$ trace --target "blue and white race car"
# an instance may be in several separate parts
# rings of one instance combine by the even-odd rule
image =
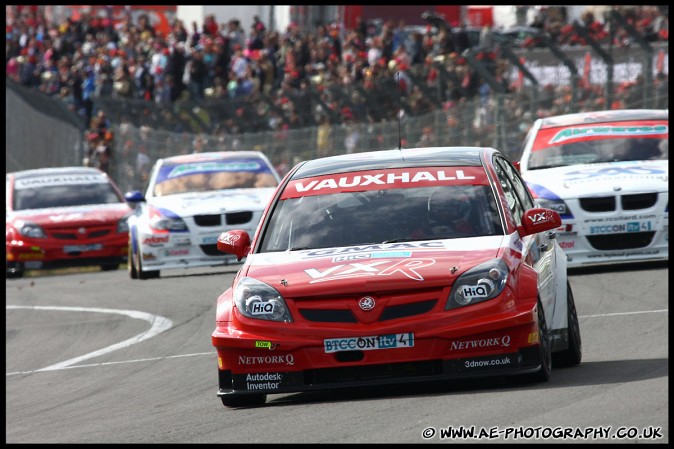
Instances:
[[[668,110],[614,110],[571,114],[540,119],[534,123],[525,140],[519,169],[540,206],[557,211],[562,219],[562,225],[557,231],[559,244],[567,254],[569,268],[593,265],[645,261],[668,260]]]
[[[280,177],[264,153],[254,151],[230,151],[183,155],[160,159],[156,162],[150,174],[145,194],[138,191],[128,192],[125,196],[126,201],[135,209],[129,220],[129,240],[128,271],[132,279],[144,279],[160,277],[160,270],[205,266],[215,266],[236,262],[236,258],[224,254],[217,249],[217,237],[224,231],[244,228],[253,235],[263,212],[280,181]]]

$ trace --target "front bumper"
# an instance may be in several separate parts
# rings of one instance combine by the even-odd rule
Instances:
[[[185,232],[160,234],[136,230],[132,234],[132,248],[134,255],[140,253],[142,271],[147,271],[228,265],[240,263],[235,257],[217,250],[217,236],[210,234],[206,236]]]
[[[445,360],[437,359],[427,361],[380,364],[281,372],[269,372],[250,374],[234,374],[229,370],[220,370],[218,396],[249,394],[276,394],[328,390],[369,386],[408,383],[427,382],[440,380],[523,374],[537,371],[541,367],[538,346],[526,347],[515,352],[475,357]]]
[[[126,261],[128,252],[128,239],[126,234],[118,234],[113,238],[74,243],[55,241],[47,239],[39,239],[6,242],[6,262],[9,267],[25,267],[25,269],[38,269],[86,266],[119,263]]]
[[[528,309],[501,314],[486,321],[465,326],[448,325],[435,326],[430,322],[397,326],[392,335],[407,335],[415,339],[412,347],[364,349],[345,350],[327,353],[325,339],[305,335],[304,341],[277,336],[273,338],[239,332],[221,332],[223,328],[217,328],[211,339],[218,353],[219,383],[218,396],[248,394],[275,394],[448,379],[520,374],[535,372],[540,368],[539,339],[535,305],[530,305]],[[368,338],[364,336],[362,346],[366,347]]]
[[[660,229],[653,231],[628,234],[613,234],[602,236],[560,232],[557,236],[558,243],[567,256],[567,268],[577,268],[585,266],[589,266],[636,262],[661,261],[668,260],[668,224]]]

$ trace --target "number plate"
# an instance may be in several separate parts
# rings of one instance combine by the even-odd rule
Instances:
[[[328,339],[324,339],[324,349],[326,353],[331,353],[344,351],[367,350],[375,350],[397,348],[408,348],[414,346],[414,333],[404,333],[402,334],[393,334],[377,336],[338,338]]]
[[[91,244],[87,245],[64,245],[64,252],[68,253],[92,251],[99,250],[103,248],[103,244]]]

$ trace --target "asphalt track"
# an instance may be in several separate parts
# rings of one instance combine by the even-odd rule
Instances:
[[[668,336],[668,264],[639,264],[601,269],[571,271],[570,278],[580,319],[584,356],[580,366],[553,370],[551,381],[544,384],[518,384],[501,379],[471,380],[342,392],[271,395],[263,408],[226,409],[217,397],[217,360],[209,338],[214,327],[216,297],[230,284],[237,267],[166,271],[160,280],[131,281],[125,271],[81,273],[6,281],[6,443],[448,443],[530,442],[551,443],[669,443]]]

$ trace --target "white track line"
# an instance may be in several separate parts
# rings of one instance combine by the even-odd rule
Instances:
[[[163,357],[159,357],[113,362],[106,362],[95,364],[78,365],[72,366],[75,363],[83,360],[110,352],[125,346],[129,346],[152,337],[168,329],[172,326],[172,322],[164,317],[148,314],[143,312],[109,309],[88,309],[71,307],[9,306],[5,306],[9,309],[21,309],[56,310],[79,311],[110,313],[117,313],[148,321],[153,324],[152,329],[133,338],[92,353],[41,369],[33,371],[7,373],[6,376],[22,374],[30,374],[38,372],[109,365],[141,362],[163,360],[167,359],[206,355],[213,356],[216,352],[196,353]],[[579,318],[587,318],[630,315],[650,313],[668,313],[668,309],[659,309],[661,310],[642,311],[588,315],[579,316]],[[153,332],[154,329],[162,326],[168,326],[157,331]]]
[[[40,306],[19,306],[7,305],[6,309],[17,309],[50,310],[76,312],[84,312],[105,313],[125,315],[135,319],[141,319],[147,321],[152,325],[150,329],[131,338],[96,351],[55,364],[32,372],[50,371],[63,369],[82,361],[105,354],[124,348],[151,338],[171,328],[173,323],[170,319],[160,316],[138,311],[113,309],[72,307]]]
[[[586,318],[601,317],[614,316],[631,315],[635,314],[654,313],[668,312],[668,309],[659,309],[661,310],[641,311],[632,312],[614,313],[601,314],[589,315],[579,316],[579,318]]]

